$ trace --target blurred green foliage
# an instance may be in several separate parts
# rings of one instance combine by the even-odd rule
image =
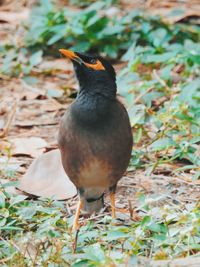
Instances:
[[[90,51],[102,53],[110,58],[115,58],[125,52],[134,43],[137,45],[146,45],[154,48],[154,53],[163,53],[168,43],[183,43],[185,39],[192,39],[197,41],[199,37],[198,32],[195,27],[185,28],[180,25],[173,26],[165,23],[157,16],[147,16],[143,12],[135,10],[123,16],[118,13],[110,16],[105,12],[101,11],[106,8],[108,3],[106,1],[96,2],[83,10],[79,11],[75,11],[65,8],[58,10],[48,0],[41,1],[41,5],[33,10],[28,27],[28,32],[26,36],[26,45],[33,47],[42,46],[44,50],[49,50],[53,45],[53,49],[63,47],[71,47],[75,50],[86,52]],[[150,58],[146,60],[152,60]]]
[[[127,100],[129,104],[129,113],[132,125],[136,131],[135,140],[136,144],[139,145],[139,150],[133,151],[133,166],[140,167],[149,162],[149,172],[153,171],[157,166],[163,163],[184,159],[196,169],[200,166],[200,157],[198,152],[200,139],[200,80],[199,76],[200,66],[200,44],[190,39],[184,39],[182,44],[173,43],[171,44],[166,41],[160,48],[164,52],[157,54],[155,47],[143,46],[134,44],[122,58],[129,60],[129,64],[121,73],[118,77],[118,85],[119,91]],[[141,95],[140,103],[133,102]],[[157,38],[154,36],[154,43]],[[144,139],[145,134],[148,138]],[[141,150],[141,143],[143,145]]]
[[[117,13],[109,16],[105,11],[109,5],[109,1],[99,1],[80,11],[73,11],[68,8],[57,9],[49,0],[42,0],[39,5],[33,9],[29,22],[25,25],[26,33],[24,39],[24,44],[18,47],[16,43],[1,47],[0,52],[4,58],[4,65],[2,72],[9,75],[18,75],[22,73],[28,74],[33,66],[29,61],[30,50],[33,53],[37,52],[51,55],[58,56],[58,49],[64,47],[72,48],[77,51],[101,53],[102,55],[115,59],[120,57],[128,50],[124,59],[132,60],[129,56],[129,51],[132,51],[132,47],[138,47],[135,51],[137,55],[131,64],[136,64],[138,59],[142,57],[143,63],[159,63],[174,57],[181,50],[185,40],[193,40],[188,46],[192,46],[193,42],[199,42],[199,28],[193,25],[187,26],[180,24],[170,25],[162,21],[160,17],[156,16],[148,16],[144,12],[137,10],[132,11],[122,16],[120,15],[119,8]],[[199,64],[199,58],[195,55],[190,55],[186,53],[183,58],[177,59],[180,61],[189,60],[191,65],[195,62]]]
[[[81,7],[86,7],[94,3],[95,2],[97,1],[93,0],[80,0],[82,1],[78,0],[70,0],[70,4]],[[117,4],[118,2],[118,0],[105,0],[103,1],[105,5],[106,3],[106,6],[111,6],[109,5]]]

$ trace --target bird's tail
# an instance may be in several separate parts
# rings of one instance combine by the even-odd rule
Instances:
[[[85,212],[90,214],[94,212],[98,212],[100,209],[104,207],[104,194],[103,194],[98,198],[82,198],[82,204],[83,204],[82,208]]]

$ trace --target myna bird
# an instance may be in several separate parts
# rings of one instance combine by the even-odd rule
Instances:
[[[115,218],[115,194],[117,183],[127,168],[131,155],[133,141],[130,123],[126,109],[116,98],[116,75],[113,66],[106,60],[101,57],[94,55],[88,55],[63,49],[59,49],[60,52],[72,61],[79,84],[79,91],[76,100],[69,106],[61,120],[58,138],[59,147],[61,152],[62,163],[66,173],[77,188],[80,200],[76,212],[74,224],[74,228],[78,230],[78,221],[81,209],[85,210],[88,213],[97,212],[103,207],[104,203],[103,197],[106,189],[109,189],[111,202],[112,213],[112,217]]]

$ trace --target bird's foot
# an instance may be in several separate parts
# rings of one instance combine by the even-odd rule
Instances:
[[[141,216],[139,216],[137,212],[133,210],[130,211],[129,209],[121,208],[112,207],[112,219],[116,219],[116,212],[122,213],[125,214],[130,215],[131,220],[136,221],[141,221]]]
[[[80,227],[79,220],[79,218],[82,206],[82,202],[80,199],[79,201],[76,212],[73,225],[72,227],[72,231],[76,232],[75,233],[75,237],[74,240],[72,244],[72,249],[73,253],[76,253],[77,243],[78,235]]]
[[[76,230],[74,241],[72,243],[72,250],[74,254],[76,253],[77,243],[79,230],[80,229]]]

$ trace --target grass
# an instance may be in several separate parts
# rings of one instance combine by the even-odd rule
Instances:
[[[170,196],[157,196],[151,199],[142,194],[139,199],[140,205],[138,208],[142,213],[142,217],[141,221],[137,222],[130,221],[116,225],[111,224],[111,216],[103,216],[90,221],[85,225],[81,227],[78,238],[76,255],[73,253],[72,244],[75,235],[71,231],[72,217],[66,216],[64,202],[60,202],[48,199],[43,199],[35,201],[27,201],[21,196],[8,196],[5,192],[5,196],[1,196],[1,221],[0,225],[1,229],[0,252],[1,263],[9,264],[5,266],[16,266],[15,263],[18,262],[20,266],[32,266],[37,263],[41,266],[119,266],[119,264],[132,264],[137,261],[136,256],[143,256],[159,260],[195,255],[200,250],[200,235],[199,231],[200,223],[200,207],[198,203],[189,204],[183,205],[179,203],[169,204],[166,203],[161,207],[157,204],[165,199],[169,199]]]
[[[173,167],[169,176],[184,180],[191,184],[199,180],[200,174],[199,144],[200,140],[200,81],[199,77],[200,69],[200,33],[199,26],[188,23],[176,24],[168,24],[158,17],[146,16],[142,11],[135,11],[124,15],[121,20],[109,17],[101,12],[105,7],[102,1],[72,14],[68,9],[56,10],[55,6],[48,1],[43,1],[33,12],[30,21],[25,27],[23,43],[20,47],[8,44],[1,47],[1,53],[4,59],[2,74],[8,77],[19,76],[34,76],[43,56],[50,55],[58,55],[57,51],[60,47],[64,46],[83,51],[94,51],[113,59],[120,59],[127,62],[126,66],[118,75],[117,80],[119,92],[126,100],[134,135],[135,142],[129,169],[133,171],[142,170],[147,177],[164,171],[166,164]],[[66,214],[65,203],[56,201],[52,199],[41,199],[36,201],[26,200],[20,196],[10,196],[2,186],[3,193],[0,197],[0,261],[3,266],[22,266],[80,266],[137,266],[140,255],[152,259],[169,259],[199,255],[200,249],[200,207],[198,201],[179,201],[174,197],[157,193],[152,196],[142,193],[137,194],[138,211],[141,217],[140,221],[136,222],[129,220],[114,226],[109,215],[98,217],[84,225],[80,230],[77,243],[77,254],[72,254],[72,243],[74,236],[70,229],[73,218]]]

